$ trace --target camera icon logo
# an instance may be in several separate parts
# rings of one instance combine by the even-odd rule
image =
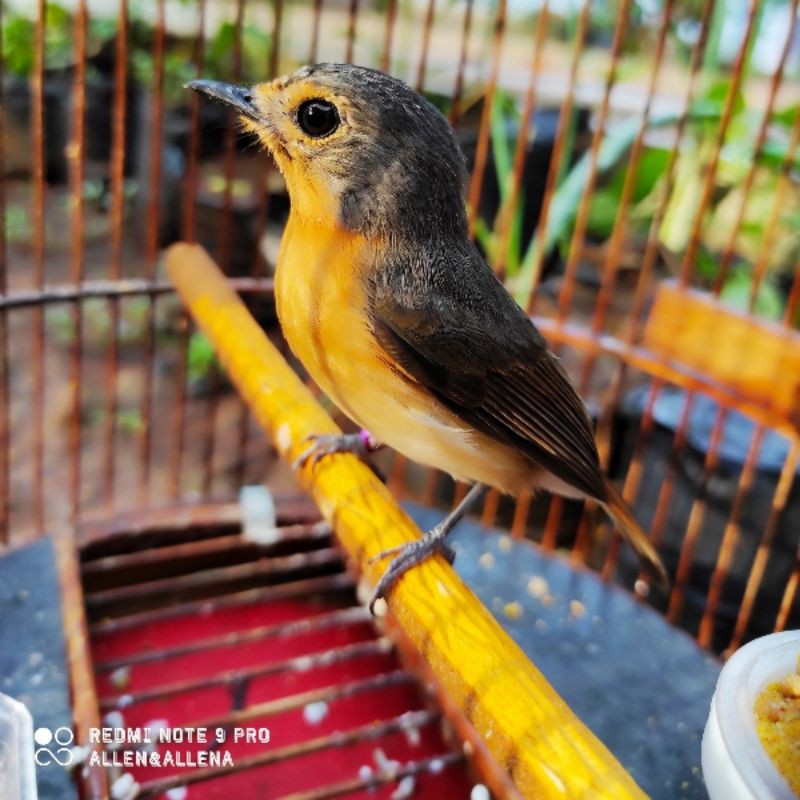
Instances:
[[[46,727],[38,727],[34,733],[34,741],[38,746],[34,752],[35,761],[40,766],[47,766],[55,763],[63,767],[69,766],[73,758],[72,745],[74,741],[74,735],[72,730],[64,725],[53,730]]]

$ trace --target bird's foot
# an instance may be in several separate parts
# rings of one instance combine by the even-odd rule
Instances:
[[[374,588],[369,604],[370,611],[374,614],[374,606],[379,599],[383,598],[396,582],[404,573],[436,553],[442,554],[451,566],[455,559],[455,551],[446,543],[445,539],[453,525],[449,524],[447,519],[424,534],[421,538],[409,543],[383,551],[369,559],[370,564],[388,557],[394,556],[387,569]]]
[[[309,435],[303,442],[309,442],[308,447],[293,461],[293,468],[296,469],[304,466],[310,461],[312,469],[319,461],[328,456],[337,453],[353,453],[363,459],[367,458],[368,454],[380,449],[381,445],[367,431],[363,430],[355,434],[329,434]]]

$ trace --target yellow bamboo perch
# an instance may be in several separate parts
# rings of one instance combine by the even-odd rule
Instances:
[[[390,606],[397,623],[424,656],[445,691],[469,719],[493,755],[525,798],[644,798],[644,794],[599,740],[586,728],[440,556],[407,573],[391,592]],[[207,334],[238,390],[283,457],[291,462],[302,450],[304,438],[313,433],[337,433],[339,429],[265,335],[204,250],[196,245],[176,244],[166,254],[168,274],[200,328]],[[386,564],[367,565],[367,559],[380,551],[414,539],[421,533],[369,468],[352,455],[340,454],[296,472],[297,481],[311,494],[326,519],[331,522],[347,554],[374,585]]]

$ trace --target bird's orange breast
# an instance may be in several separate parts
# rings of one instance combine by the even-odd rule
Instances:
[[[381,257],[379,245],[335,226],[306,222],[293,214],[285,230],[280,251],[275,285],[277,309],[284,334],[291,348],[317,384],[350,418],[382,441],[412,459],[442,469],[460,479],[483,482],[516,492],[530,487],[529,467],[509,448],[475,431],[442,405],[426,388],[404,374],[402,369],[390,359],[373,335],[370,323],[367,276]]]

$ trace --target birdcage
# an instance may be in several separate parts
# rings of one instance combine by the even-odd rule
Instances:
[[[56,681],[52,696],[22,686],[38,726],[66,732],[87,751],[70,754],[81,797],[223,797],[323,798],[348,795],[444,797],[519,796],[637,796],[637,787],[506,638],[506,628],[652,797],[703,796],[698,745],[718,662],[753,637],[798,625],[800,325],[797,0],[449,2],[190,0],[9,0],[3,5],[0,228],[0,536],[13,608],[5,618],[7,652],[38,640],[24,680]],[[471,170],[466,196],[471,236],[559,355],[592,413],[602,460],[662,555],[673,582],[667,593],[651,587],[596,507],[543,494],[510,499],[491,491],[458,543],[457,565],[483,602],[468,593],[443,563],[434,565],[441,594],[458,598],[461,614],[444,613],[410,573],[377,628],[356,598],[372,531],[389,527],[414,533],[379,483],[423,526],[463,496],[465,487],[390,452],[376,456],[376,475],[344,461],[298,478],[283,459],[313,427],[351,424],[312,386],[282,340],[274,311],[272,273],[289,202],[278,170],[229,115],[182,88],[195,76],[252,84],[315,61],[349,61],[397,74],[438,106],[453,124]],[[114,754],[114,743],[90,740],[91,729],[146,725],[271,730],[273,739],[238,742],[234,764],[157,770],[91,762],[90,754]],[[71,779],[38,766],[47,797],[74,797]],[[657,687],[694,676],[704,685],[686,690],[685,707]],[[276,353],[281,352],[317,399],[302,394]],[[639,681],[636,718],[624,710]]]

